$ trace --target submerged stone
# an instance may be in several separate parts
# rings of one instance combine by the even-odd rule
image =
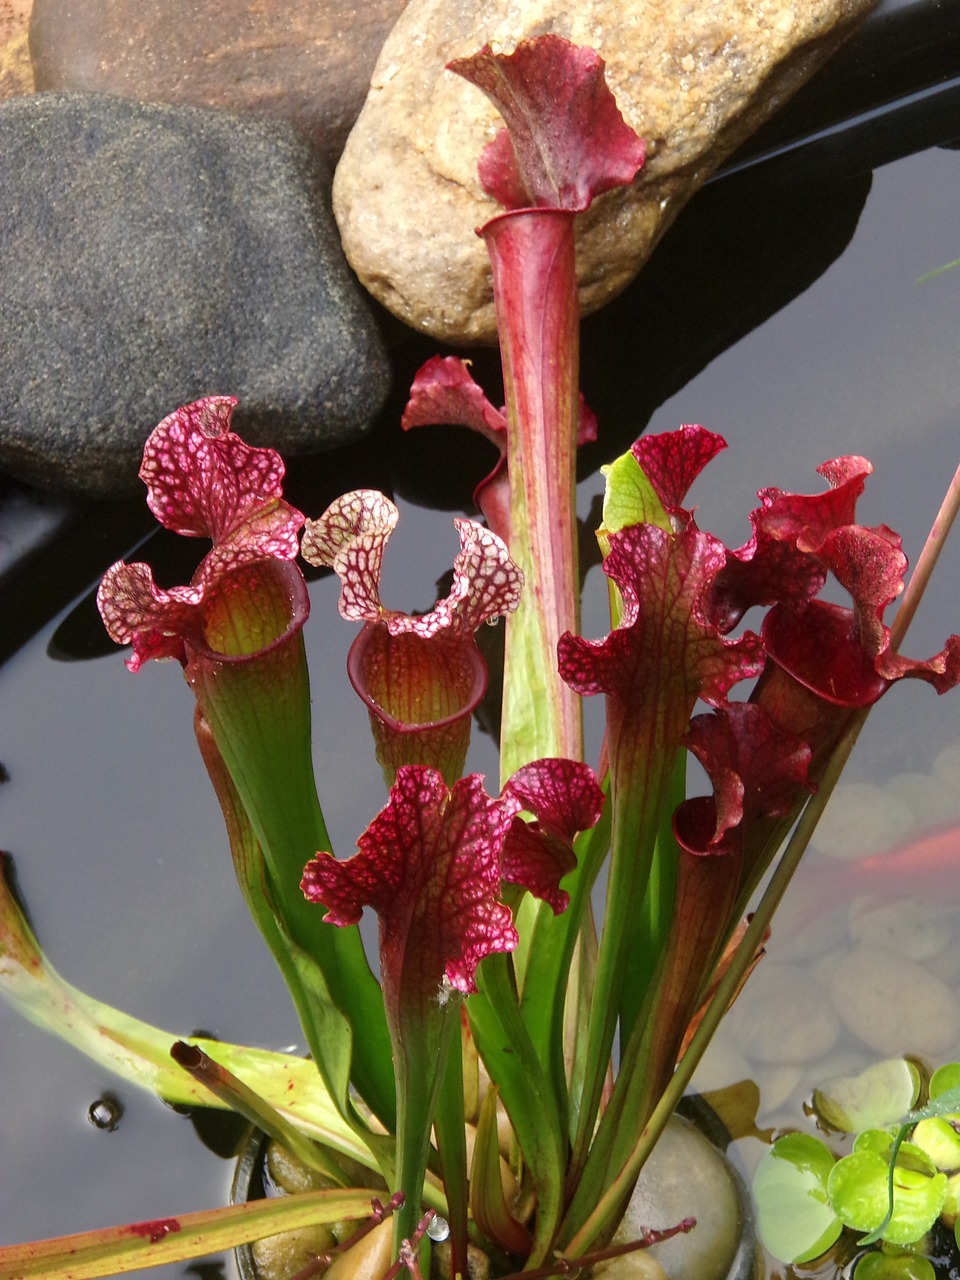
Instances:
[[[473,230],[500,210],[480,189],[476,168],[480,150],[503,122],[480,90],[443,68],[452,59],[476,53],[487,41],[507,52],[526,36],[553,33],[596,49],[606,61],[607,79],[626,121],[647,141],[647,161],[633,185],[604,195],[578,221],[578,274],[583,311],[594,311],[631,281],[683,204],[733,150],[769,117],[820,65],[876,0],[732,0],[698,5],[686,0],[651,0],[631,7],[620,0],[591,0],[575,5],[549,0],[410,0],[382,49],[364,108],[349,138],[335,176],[334,205],[348,258],[369,290],[406,323],[447,342],[493,342],[495,326],[487,251]]]
[[[831,982],[831,993],[837,1010],[848,1027],[868,1046],[880,1054],[921,1053],[938,1059],[955,1050],[960,1038],[960,1009],[952,991],[926,967],[881,947],[865,945],[858,947],[836,965]]]
[[[404,0],[368,0],[347,10],[335,0],[219,0],[214,4],[198,4],[193,0],[34,0],[30,23],[30,44],[38,90],[111,93],[140,100],[258,110],[297,124],[332,164],[340,154],[346,137],[363,104],[373,66],[386,35],[404,7]]]
[[[388,388],[388,369],[377,330],[341,252],[325,199],[326,173],[318,154],[291,126],[216,110],[141,104],[99,95],[41,95],[0,103],[0,219],[5,241],[0,263],[0,467],[33,484],[100,495],[135,490],[143,443],[158,421],[178,406],[213,393],[237,395],[241,403],[234,424],[250,443],[302,454],[341,445],[361,434],[379,409]]]
[[[639,1239],[644,1227],[667,1228],[690,1216],[696,1217],[697,1227],[636,1254],[596,1267],[593,1274],[606,1280],[637,1280],[649,1273],[630,1270],[628,1258],[649,1258],[672,1280],[747,1280],[755,1274],[752,1232],[745,1217],[748,1197],[731,1165],[701,1131],[681,1116],[672,1116],[643,1169],[627,1211],[613,1238],[614,1245]]]
[[[831,1005],[825,989],[805,965],[765,960],[750,977],[743,1000],[738,1000],[727,1015],[726,1030],[746,1055],[756,1062],[776,1065],[801,1063],[820,1057],[832,1049],[840,1034],[840,1020]]]

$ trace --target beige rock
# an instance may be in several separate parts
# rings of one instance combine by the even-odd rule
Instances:
[[[346,253],[365,286],[407,324],[450,342],[491,342],[496,331],[485,248],[473,231],[498,209],[481,191],[476,175],[477,155],[499,126],[499,115],[479,90],[443,68],[450,59],[475,53],[488,41],[508,51],[524,36],[552,32],[597,49],[606,61],[608,82],[626,119],[648,142],[648,162],[632,188],[606,194],[578,222],[578,275],[584,312],[595,310],[630,282],[680,208],[720,163],[814,72],[876,0],[588,0],[576,5],[547,0],[411,0],[382,48],[364,109],[349,138],[335,178],[334,203]]]
[[[34,77],[28,49],[28,27],[32,0],[0,0],[0,100],[32,93],[34,89]]]

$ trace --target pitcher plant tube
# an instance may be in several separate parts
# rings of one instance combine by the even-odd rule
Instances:
[[[310,1058],[167,1034],[71,988],[48,964],[9,885],[0,889],[0,989],[25,1013],[122,1075],[174,1101],[233,1107],[308,1165],[323,1189],[261,1203],[0,1250],[3,1276],[94,1276],[194,1257],[304,1223],[360,1222],[307,1270],[378,1280],[425,1273],[431,1247],[448,1249],[451,1274],[466,1274],[469,1246],[484,1251],[495,1275],[545,1276],[588,1266],[696,1226],[691,1219],[611,1245],[643,1165],[727,1004],[759,958],[770,915],[865,712],[899,679],[918,676],[941,694],[960,682],[960,637],[925,661],[902,658],[898,646],[959,502],[956,480],[892,628],[885,613],[904,590],[907,563],[896,533],[858,524],[855,510],[871,468],[863,458],[838,458],[821,465],[822,490],[807,496],[763,489],[744,545],[729,550],[684,507],[690,486],[726,443],[700,425],[643,438],[607,468],[602,524],[596,531],[610,602],[610,634],[596,640],[580,634],[574,451],[598,426],[578,393],[575,218],[596,197],[637,177],[646,149],[620,117],[596,54],[550,35],[451,64],[495,101],[508,125],[481,155],[480,182],[506,209],[480,230],[490,250],[507,404],[497,411],[456,356],[433,359],[418,374],[402,425],[466,424],[495,442],[501,460],[475,493],[484,520],[460,519],[450,592],[424,614],[406,614],[381,599],[380,567],[399,512],[385,494],[358,488],[309,521],[282,497],[283,464],[274,449],[249,447],[232,429],[233,398],[210,395],[167,416],[146,442],[142,472],[151,509],[168,529],[211,542],[189,585],[159,588],[148,565],[117,563],[105,574],[97,598],[109,635],[132,648],[131,671],[154,659],[176,659],[195,697],[195,730],[201,758],[221,803],[237,882],[296,1004]],[[311,758],[310,694],[302,635],[311,604],[297,555],[338,575],[342,618],[359,626],[347,674],[369,717],[388,795],[369,798],[370,823],[351,856],[332,847]],[[477,628],[506,618],[500,776],[495,784],[465,769],[472,716],[488,685]],[[606,732],[599,760],[584,760],[581,699],[603,698]],[[357,923],[368,905],[379,917],[378,956],[367,956]],[[703,764],[712,794],[686,796],[687,756]],[[750,896],[773,863],[775,885],[745,926]],[[604,877],[605,906],[595,919],[591,898]],[[828,582],[849,604],[821,598]]]

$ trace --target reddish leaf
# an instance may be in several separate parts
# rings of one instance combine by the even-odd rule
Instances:
[[[639,438],[631,448],[631,452],[647,478],[656,491],[666,511],[672,515],[683,515],[682,526],[686,526],[689,516],[681,506],[691,485],[708,463],[728,445],[722,437],[695,424],[682,426],[679,430]]]
[[[162,420],[145,444],[140,476],[148,489],[148,505],[162,525],[186,536],[204,536],[219,544],[266,507],[282,496],[283,462],[276,450],[250,447],[229,428],[236,401],[233,397],[211,396],[180,408]],[[295,520],[299,514],[290,509],[293,541],[302,521]],[[284,558],[293,559],[298,552],[296,546]]]
[[[459,519],[454,522],[460,536],[461,553],[455,558],[451,593],[426,614],[413,616],[384,608],[380,600],[379,583],[384,548],[399,516],[396,508],[384,495],[372,490],[358,490],[337,499],[317,521],[306,521],[302,552],[309,563],[331,566],[341,579],[340,613],[347,620],[382,622],[393,635],[411,631],[426,638],[443,631],[472,636],[481,624],[516,609],[523,578],[500,537],[475,522]]]
[[[158,588],[148,565],[116,563],[106,572],[98,590],[98,605],[109,635],[119,644],[133,644],[133,655],[126,663],[133,672],[151,658],[172,657],[184,661],[183,635],[189,627],[200,627],[198,613],[207,594],[240,566],[262,559],[294,560],[298,552],[298,534],[304,516],[280,497],[284,465],[276,451],[248,447],[229,427],[235,400],[228,397],[209,397],[177,410],[158,425],[146,442],[140,475],[148,487],[148,504],[163,525],[187,536],[207,536],[214,544],[199,566],[189,587]]]
[[[872,705],[885,691],[889,683],[878,675],[873,662],[861,646],[859,630],[853,610],[816,599],[801,607],[778,605],[767,613],[761,632],[765,648],[770,657],[796,681],[814,693],[825,702],[844,707],[862,707]]]
[[[484,150],[479,166],[483,188],[509,210],[531,206],[582,211],[602,192],[632,182],[644,161],[645,145],[624,122],[604,78],[604,62],[594,50],[577,47],[559,37],[548,35],[520,42],[511,55],[494,54],[488,45],[473,57],[454,60],[448,67],[477,86],[495,103],[507,126]]]
[[[521,884],[537,897],[547,902],[557,915],[567,908],[570,896],[559,888],[559,881],[577,865],[572,845],[575,835],[594,826],[599,819],[603,805],[603,794],[591,769],[582,763],[560,758],[538,760],[519,769],[507,782],[502,794],[514,797],[521,807],[535,816],[530,823],[518,816],[514,818],[504,844],[501,875],[506,882]]]
[[[609,553],[602,568],[620,589],[623,601],[620,626],[603,641],[591,641],[567,633],[560,642],[560,675],[581,694],[607,693],[627,706],[638,706],[673,695],[690,707],[697,696],[712,704],[723,703],[731,685],[760,671],[760,643],[751,632],[735,641],[725,641],[709,619],[707,610],[714,581],[726,561],[723,545],[710,535],[695,530],[673,535],[652,525],[635,525],[611,536]]]
[[[477,508],[483,513],[489,528],[505,541],[509,541],[509,515],[510,501],[506,467],[509,428],[504,409],[496,410],[469,373],[468,362],[455,357],[435,356],[423,365],[415,377],[401,422],[402,429],[407,430],[420,426],[461,425],[476,431],[497,446],[500,456],[492,471],[476,487],[473,496]],[[598,419],[580,394],[577,446],[596,440]]]
[[[507,425],[504,413],[495,409],[469,372],[467,361],[454,357],[434,356],[418,370],[411,387],[408,401],[401,420],[403,430],[425,425],[456,424],[467,426],[483,435],[504,451]]]
[[[377,491],[359,490],[337,499],[317,521],[306,521],[302,551],[308,562],[331,566],[341,580],[340,612],[344,618],[368,623],[351,650],[348,669],[352,683],[369,708],[378,756],[389,785],[402,764],[431,765],[451,784],[461,773],[469,740],[470,714],[486,690],[486,669],[475,644],[475,631],[483,624],[517,608],[523,576],[499,537],[475,521],[455,520],[462,547],[454,562],[451,592],[424,615],[410,615],[383,607],[379,586],[384,548],[399,516],[395,505]]]
[[[489,953],[512,950],[519,941],[508,909],[499,901],[501,848],[518,802],[488,797],[479,774],[460,779],[450,792],[436,771],[419,765],[400,768],[388,802],[358,842],[358,854],[343,862],[323,852],[306,865],[302,885],[306,897],[329,908],[325,921],[339,926],[358,922],[364,906],[372,906],[380,918],[381,965],[386,998],[395,1009],[437,1000],[445,978],[456,991],[474,992],[476,965]]]
[[[811,754],[808,744],[798,735],[788,733],[774,725],[762,707],[752,703],[735,703],[692,719],[684,744],[698,759],[710,777],[714,789],[715,829],[708,842],[713,847],[731,829],[758,816],[781,816],[788,812],[807,783]]]
[[[873,468],[865,458],[847,457],[826,462],[818,470],[832,487],[818,495],[789,494],[773,486],[759,491],[762,506],[750,513],[753,535],[745,545],[729,553],[727,564],[717,583],[712,614],[723,631],[731,630],[750,607],[783,602],[798,605],[816,596],[826,582],[829,559],[824,553],[824,543],[839,530],[854,523],[857,501]]]

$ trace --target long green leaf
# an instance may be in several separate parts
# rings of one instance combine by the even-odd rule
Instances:
[[[223,1106],[219,1100],[172,1060],[169,1049],[178,1037],[98,1001],[69,984],[50,966],[11,890],[6,873],[0,875],[0,993],[30,1022],[56,1035],[115,1074],[178,1105]],[[370,1150],[337,1111],[313,1063],[296,1056],[193,1037],[191,1042],[210,1054],[297,1127],[299,1131],[370,1167],[377,1167]],[[8,855],[0,855],[0,873],[8,871],[11,861]]]
[[[539,1062],[553,1082],[555,1096],[561,1104],[568,1094],[563,1054],[564,1036],[564,1009],[570,968],[579,931],[590,900],[590,894],[609,847],[610,833],[610,806],[607,800],[600,820],[591,830],[581,833],[574,845],[578,866],[563,883],[571,898],[567,911],[556,917],[546,904],[541,903],[535,919],[521,995],[521,1013]]]
[[[561,1211],[567,1145],[555,1098],[522,1019],[510,976],[508,956],[501,954],[488,955],[477,971],[479,993],[468,997],[467,1008],[479,1051],[492,1080],[498,1085],[536,1191],[538,1206],[536,1237],[529,1264],[535,1265],[548,1254]]]
[[[367,1217],[378,1192],[366,1189],[315,1191],[98,1230],[58,1238],[0,1248],[0,1277],[4,1280],[90,1280],[188,1260],[286,1231],[313,1225]]]
[[[457,1009],[457,1027],[451,1029],[450,1045],[436,1104],[434,1123],[443,1181],[448,1203],[452,1245],[451,1271],[454,1276],[467,1276],[468,1194],[466,1126],[464,1098],[464,1071],[460,1017]]]
[[[195,715],[195,734],[207,771],[218,797],[225,822],[236,876],[249,910],[280,969],[298,1013],[307,1044],[327,1088],[328,1094],[344,1122],[378,1154],[384,1175],[389,1178],[393,1167],[393,1154],[379,1136],[374,1140],[368,1126],[361,1121],[350,1093],[350,1076],[353,1046],[353,1029],[350,1021],[331,996],[322,967],[291,939],[268,884],[268,874],[262,846],[232,777],[214,739],[212,732],[198,705]],[[269,1132],[271,1127],[250,1116]],[[325,928],[318,914],[316,928]]]
[[[291,643],[265,651],[261,660],[233,662],[201,649],[192,652],[186,674],[237,796],[233,806],[238,805],[258,841],[266,868],[266,891],[283,933],[320,968],[328,998],[353,1029],[351,1076],[362,1098],[389,1130],[395,1126],[395,1097],[390,1060],[390,1046],[380,987],[370,968],[357,927],[337,928],[322,926],[323,909],[307,901],[299,888],[305,864],[317,851],[331,849],[317,793],[312,761],[309,681],[300,633]],[[262,593],[255,598],[254,615],[272,601]],[[222,807],[226,808],[219,779],[211,773]],[[233,601],[230,610],[231,624],[243,602]],[[317,1059],[325,1075],[326,1062]]]

